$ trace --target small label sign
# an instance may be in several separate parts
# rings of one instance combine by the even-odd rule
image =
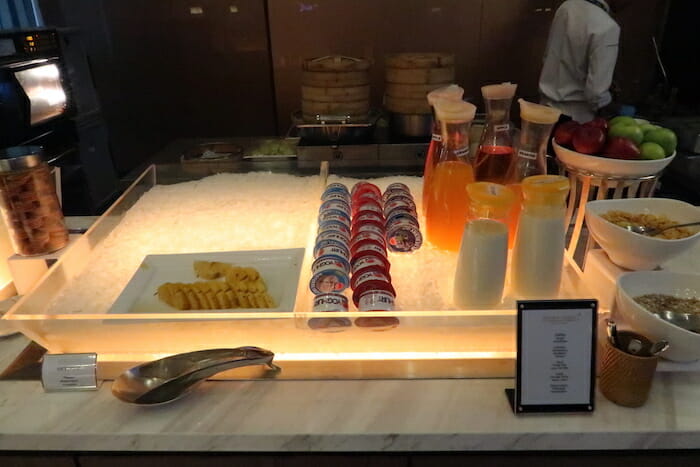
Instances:
[[[597,300],[549,300],[545,301],[517,301],[517,361],[515,390],[505,390],[515,413],[554,412],[590,412],[594,410],[595,383],[595,365]]]
[[[97,385],[96,372],[97,354],[93,353],[85,353],[81,354],[65,354],[45,355],[42,364],[42,384],[46,392],[66,391],[76,391],[97,390]]]

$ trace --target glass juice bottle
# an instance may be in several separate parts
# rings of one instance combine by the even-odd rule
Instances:
[[[423,179],[423,186],[422,207],[424,216],[427,212],[427,200],[431,185],[433,170],[442,146],[442,137],[440,133],[440,125],[435,112],[435,102],[439,99],[449,99],[458,101],[462,100],[464,89],[457,85],[452,84],[433,90],[427,94],[427,98],[431,107],[433,122],[432,138],[426,155]]]
[[[491,307],[501,303],[505,281],[508,252],[508,220],[516,196],[507,186],[486,182],[479,182],[468,185],[470,219],[465,226],[460,248],[456,270],[453,296],[455,305],[461,308],[480,307]]]
[[[517,84],[507,83],[483,86],[482,91],[487,114],[486,119],[486,124],[479,143],[479,149],[474,159],[474,167],[476,180],[502,184],[504,183],[514,155],[512,125],[510,121],[510,107],[517,88]]]
[[[517,145],[517,150],[506,176],[506,183],[517,195],[518,199],[522,200],[521,182],[526,177],[546,174],[546,153],[547,143],[554,125],[558,120],[561,112],[557,109],[519,99],[521,122],[520,136]],[[511,217],[511,225],[518,225],[521,203],[516,201]],[[515,238],[514,228],[511,232],[510,243],[512,248]]]
[[[536,299],[549,299],[557,297],[560,285],[565,248],[566,227],[565,223],[566,211],[566,199],[570,188],[569,181],[566,177],[555,175],[540,175],[525,178],[522,182],[523,202],[512,259],[511,280],[514,294],[517,298]]]
[[[431,243],[440,248],[453,251],[459,250],[463,230],[468,214],[468,196],[465,187],[474,181],[474,173],[469,157],[469,130],[477,109],[474,105],[463,101],[440,100],[436,102],[436,115],[439,121],[443,144],[433,171],[431,184],[426,207],[426,234]]]

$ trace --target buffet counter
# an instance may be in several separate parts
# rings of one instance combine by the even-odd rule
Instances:
[[[199,386],[191,396],[165,406],[141,407],[121,403],[113,397],[107,381],[96,392],[45,393],[37,380],[0,380],[0,450],[6,451],[125,452],[277,452],[379,452],[494,451],[513,452],[517,451],[674,450],[673,455],[688,456],[687,449],[700,449],[700,407],[697,403],[700,378],[697,364],[685,364],[657,372],[648,402],[638,410],[617,406],[597,393],[595,413],[587,415],[553,415],[513,416],[503,390],[514,383],[511,379],[465,379],[301,381],[209,381]],[[0,367],[6,368],[30,341],[17,334],[0,341]],[[700,244],[691,253],[665,264],[666,269],[691,272],[700,265]]]
[[[91,228],[77,247],[73,247],[13,313],[23,332],[55,353],[96,350],[103,357],[119,351],[149,353],[181,351],[178,346],[201,348],[210,343],[232,343],[232,332],[249,322],[262,323],[255,339],[275,349],[312,352],[323,367],[325,346],[333,344],[366,354],[419,351],[436,358],[421,357],[421,367],[410,361],[391,378],[392,371],[360,372],[345,377],[311,372],[297,378],[206,382],[196,387],[191,395],[167,405],[147,407],[124,404],[111,395],[111,381],[103,381],[96,392],[46,393],[37,379],[18,380],[16,372],[0,380],[0,451],[46,452],[68,456],[68,465],[121,465],[88,461],[100,453],[302,453],[411,453],[392,460],[398,465],[430,465],[421,453],[465,451],[508,455],[522,451],[577,451],[572,456],[590,455],[589,451],[672,450],[674,455],[687,455],[683,450],[700,449],[700,407],[697,403],[700,372],[698,363],[660,365],[647,404],[637,409],[619,407],[597,393],[595,413],[583,415],[513,415],[503,389],[513,386],[513,312],[504,308],[485,313],[479,310],[457,310],[410,300],[409,287],[403,286],[407,298],[393,314],[401,317],[401,327],[381,333],[322,333],[307,328],[309,258],[305,258],[295,310],[266,315],[210,316],[111,314],[106,311],[142,258],[159,239],[143,236],[165,231],[180,218],[163,215],[142,223],[135,208],[128,217],[123,214],[142,200],[155,181],[147,172],[124,199]],[[145,250],[119,256],[130,264],[118,263],[96,247],[110,244],[110,234],[124,229]],[[20,335],[0,339],[0,369],[6,369],[31,341]],[[307,209],[314,218],[322,173],[294,192],[309,199],[297,217],[300,225],[307,225]],[[265,238],[263,248],[309,246],[305,230],[294,237],[279,229]],[[700,243],[692,251],[662,266],[667,270],[693,273],[700,269]],[[504,367],[458,374],[456,360],[447,357],[456,351],[475,362],[470,368],[484,368],[484,360],[504,360]],[[570,265],[572,284],[564,283],[563,293],[588,297],[588,291],[577,288],[581,271]],[[430,283],[424,287],[437,295],[413,291],[420,299],[440,300],[450,285]],[[159,253],[188,253],[188,238],[174,237]],[[168,203],[157,202],[188,219],[189,212],[179,197],[170,197]],[[216,217],[226,235],[211,242],[246,238]],[[113,290],[101,286],[112,278],[99,276],[102,265],[119,279]],[[203,238],[195,228],[202,224],[206,210],[188,228],[192,238]],[[438,332],[442,339],[411,341],[423,331]],[[234,176],[214,179],[228,187],[243,188]],[[173,187],[164,181],[154,193],[168,195]],[[85,253],[101,260],[92,274]],[[398,357],[380,363],[387,368],[398,367]],[[281,351],[280,366],[289,369],[291,364]],[[452,270],[453,266],[430,258],[430,263]],[[171,340],[152,339],[156,330]],[[213,243],[204,249],[218,251],[223,247]],[[187,186],[201,193],[203,185],[193,184]],[[98,285],[83,291],[88,279]],[[126,349],[121,338],[132,333]],[[74,303],[83,303],[85,310],[74,310]],[[438,255],[427,248],[421,254]],[[357,460],[349,465],[370,465]],[[285,331],[278,336],[270,329]]]
[[[596,411],[590,415],[563,415],[513,416],[502,389],[513,385],[510,379],[339,381],[212,381],[204,383],[189,397],[165,406],[141,407],[121,403],[112,396],[109,382],[104,382],[97,392],[45,393],[38,381],[0,381],[0,450],[93,452],[98,451],[277,452],[366,452],[587,450],[700,449],[700,407],[697,403],[700,373],[658,373],[649,399],[643,408],[631,409],[616,406],[598,394]],[[0,362],[4,367],[28,342],[24,337],[16,336],[0,341]]]

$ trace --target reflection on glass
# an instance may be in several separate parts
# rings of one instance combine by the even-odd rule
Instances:
[[[61,83],[59,69],[54,63],[15,72],[15,76],[25,92],[30,102],[30,123],[32,126],[45,121],[62,114],[65,110],[66,106],[66,95]]]

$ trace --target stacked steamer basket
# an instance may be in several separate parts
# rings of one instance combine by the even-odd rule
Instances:
[[[385,108],[392,113],[392,130],[400,136],[415,137],[428,137],[431,132],[431,109],[426,97],[427,93],[437,88],[455,82],[454,55],[442,53],[403,53],[386,56],[386,82],[384,102]]]
[[[370,93],[369,80],[369,61],[364,59],[335,55],[306,60],[303,64],[302,81],[302,117],[307,122],[315,122],[321,120],[348,120],[360,122],[367,121],[370,107],[369,100]]]

